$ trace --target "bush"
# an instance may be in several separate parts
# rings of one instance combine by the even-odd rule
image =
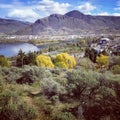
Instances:
[[[71,72],[68,72],[68,85],[66,89],[68,90],[68,96],[70,96],[70,98],[78,99],[78,100],[82,99],[82,95],[83,96],[85,97],[86,96],[92,95],[92,88],[96,88],[94,87],[98,86],[98,82],[97,80],[99,79],[99,75],[94,72],[90,70],[86,71],[85,69],[80,68]],[[90,92],[91,90],[91,94],[89,94]]]
[[[77,65],[80,66],[84,67],[86,69],[90,69],[95,70],[95,67],[93,62],[88,58],[83,58],[77,61]]]
[[[109,66],[111,67],[115,65],[120,65],[120,56],[114,56],[110,58],[110,65]]]
[[[112,73],[116,74],[120,74],[120,65],[115,65],[110,68],[112,69],[110,69]]]
[[[23,93],[22,87],[21,90],[18,86],[6,84],[1,84],[0,86],[4,87],[3,88],[2,90],[1,88],[0,95],[0,119],[3,120],[32,120],[36,119],[37,115],[37,112],[36,107],[35,109],[32,105],[28,105],[27,102],[24,101],[22,97]]]
[[[7,60],[4,56],[0,55],[0,66],[4,67],[5,66],[9,67],[9,64]]]
[[[102,54],[99,55],[101,56],[97,56],[96,62],[101,66],[108,66],[109,62],[109,57]]]
[[[45,79],[41,81],[41,88],[43,93],[49,97],[51,97],[55,95],[58,95],[64,93],[64,87],[59,84],[59,83],[49,78],[50,79],[46,78]]]
[[[50,57],[48,56],[42,55],[40,55],[36,57],[36,60],[37,66],[46,67],[53,68],[54,66],[52,62]]]
[[[51,116],[52,118],[52,120],[75,120],[75,117],[69,112],[60,112],[56,113],[56,112]]]
[[[68,55],[70,54],[64,53],[60,53],[62,54],[57,54],[54,59],[55,66],[62,68],[72,69],[76,64],[76,62],[73,56]]]

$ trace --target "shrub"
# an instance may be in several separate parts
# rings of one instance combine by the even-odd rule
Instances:
[[[68,89],[69,93],[68,91],[68,95],[69,95],[77,99],[81,99],[81,95],[85,95],[84,94],[89,96],[90,91],[92,92],[92,91],[91,89],[97,86],[98,84],[97,78],[98,79],[99,79],[99,75],[94,72],[90,70],[86,71],[84,69],[80,68],[77,70],[75,70],[71,72],[68,72],[68,85],[66,89]],[[92,95],[92,93],[90,94]]]
[[[0,66],[5,67],[3,66],[7,66],[8,68],[9,64],[6,58],[2,55],[0,55]]]
[[[46,78],[45,79],[41,81],[41,88],[43,93],[49,97],[51,97],[55,95],[58,95],[64,93],[64,87],[57,82],[49,78],[50,79]]]
[[[46,67],[53,68],[54,66],[52,62],[50,57],[45,55],[40,55],[36,57],[36,60],[37,66]]]
[[[68,55],[70,54],[64,53],[60,53],[62,54],[57,54],[54,59],[54,62],[57,67],[63,68],[72,69],[76,64],[76,62],[73,56]]]
[[[101,66],[108,66],[109,62],[109,57],[102,54],[99,55],[101,56],[97,56],[96,62]]]
[[[115,65],[113,66],[112,66],[110,70],[112,71],[110,72],[113,72],[115,74],[120,74],[120,65]]]
[[[77,61],[77,65],[80,66],[84,67],[86,69],[90,69],[94,70],[95,68],[94,63],[88,58],[83,58]]]
[[[22,97],[23,93],[22,87],[21,90],[18,86],[6,84],[1,84],[0,86],[4,87],[3,88],[2,90],[1,88],[0,95],[0,119],[3,120],[31,120],[36,119],[37,115],[37,112],[36,107],[35,109],[32,105],[28,105],[27,102],[24,101]]]
[[[56,113],[56,111],[52,116],[52,120],[75,120],[75,117],[69,112],[60,112]]]
[[[120,56],[114,56],[110,58],[110,65],[109,66],[111,67],[115,65],[120,65]]]

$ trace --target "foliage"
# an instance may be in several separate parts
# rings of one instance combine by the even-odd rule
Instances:
[[[16,82],[21,84],[26,83],[30,84],[36,81],[39,81],[43,79],[44,78],[48,78],[52,76],[51,72],[48,70],[47,70],[44,68],[39,67],[35,66],[30,66],[26,65],[21,68],[15,67],[13,67],[8,68],[4,67],[0,68],[0,73],[7,81],[7,82],[11,83],[15,83]]]
[[[56,111],[52,116],[52,120],[75,120],[75,117],[69,112],[60,112],[56,113]]]
[[[18,53],[17,60],[16,59],[16,64],[19,68],[20,67],[26,64],[24,60],[25,58],[25,52],[24,52],[20,49]]]
[[[46,67],[53,68],[54,66],[52,62],[50,57],[45,55],[38,55],[36,58],[36,60],[37,66]]]
[[[120,65],[120,56],[114,56],[110,57],[110,60],[109,67],[111,67],[115,65]]]
[[[36,65],[36,56],[37,56],[36,52],[29,52],[28,54],[24,54],[26,53],[21,50],[19,50],[16,60],[16,66],[21,67],[21,66],[30,64],[31,65]]]
[[[77,60],[77,65],[80,66],[81,66],[86,69],[93,69],[94,71],[95,67],[94,64],[89,58],[83,57],[85,58],[81,58],[80,60]]]
[[[8,68],[9,65],[8,60],[2,55],[0,55],[0,66],[2,67],[7,66]]]
[[[54,59],[54,61],[55,65],[61,68],[63,68],[72,69],[76,64],[76,62],[73,56],[68,55],[70,54],[64,53],[59,53],[61,54],[57,54]]]
[[[120,74],[120,65],[115,65],[110,68],[111,72],[113,72],[115,74]]]
[[[25,65],[20,68],[18,67],[9,67],[11,68],[4,67],[0,67],[0,119],[7,120],[5,119],[16,120],[36,120],[34,119],[43,120],[77,120],[84,118],[84,120],[95,120],[106,119],[106,116],[113,120],[120,120],[120,75],[113,74],[109,71],[102,73],[81,67],[79,66],[72,70],[63,69],[55,68],[45,68],[34,66]],[[22,85],[15,83],[18,79],[22,82],[28,83],[28,84],[22,84]],[[34,83],[29,85],[29,83],[28,78],[32,80]]]
[[[98,79],[99,79],[99,75],[91,71],[92,70],[86,71],[82,68],[81,69],[79,68],[78,70],[74,70],[71,74],[71,72],[68,72],[68,81],[69,81],[68,85],[69,95],[73,97],[74,97],[79,100],[80,98],[81,100],[81,96],[90,92],[87,92],[91,90],[87,88],[93,88],[97,86],[98,84],[97,78]]]
[[[27,54],[28,64],[32,65],[36,65],[36,59],[37,55],[36,52],[30,52]]]
[[[86,48],[85,51],[85,56],[89,58],[91,58],[89,59],[95,63],[96,62],[96,58],[98,54],[97,51],[93,50],[95,49]]]
[[[50,97],[64,93],[65,90],[63,89],[66,89],[57,82],[49,78],[48,80],[47,78],[41,81],[41,89],[43,93],[49,97]]]
[[[99,55],[101,56],[97,56],[96,62],[101,66],[108,66],[109,62],[109,57],[102,54]]]
[[[3,87],[3,89],[1,89],[0,94],[0,119],[3,120],[29,120],[29,119],[33,120],[37,117],[37,113],[36,109],[32,106],[27,104],[22,98],[22,94],[23,90],[21,88],[20,90],[18,86],[17,86],[6,84],[1,84],[0,87]]]

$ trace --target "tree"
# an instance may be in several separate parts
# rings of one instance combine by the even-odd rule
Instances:
[[[36,63],[36,59],[37,53],[35,52],[29,52],[27,55],[28,60],[28,64],[30,64],[35,65]]]
[[[45,55],[38,55],[36,58],[36,60],[37,66],[46,67],[53,68],[54,66],[52,62],[50,57]]]
[[[75,58],[74,57],[69,55],[70,54],[64,53],[59,53],[61,54],[57,54],[54,59],[54,62],[56,66],[63,68],[72,69],[76,64]]]
[[[89,58],[91,58],[89,59],[95,63],[96,62],[96,58],[98,54],[97,51],[96,51],[92,48],[93,49],[87,48],[85,50],[85,56]]]
[[[20,49],[18,53],[18,56],[16,62],[17,66],[20,67],[24,65],[25,64],[24,60],[26,55],[25,56],[25,52],[24,52]]]
[[[6,58],[2,55],[0,55],[0,66],[5,67],[3,66],[7,66],[8,68],[9,64]]]
[[[101,53],[99,57],[98,55],[96,61],[100,66],[100,67],[104,66],[107,67],[109,63],[109,56],[106,56],[102,54]]]

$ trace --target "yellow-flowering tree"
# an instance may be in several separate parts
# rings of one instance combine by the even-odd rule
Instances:
[[[102,54],[101,53],[99,57],[98,55],[96,61],[98,64],[99,65],[101,66],[99,67],[106,66],[104,67],[108,66],[109,62],[109,56],[106,56]]]
[[[53,68],[54,66],[52,62],[50,57],[45,55],[38,55],[36,58],[36,62],[38,66],[45,67]]]
[[[76,64],[76,62],[74,57],[66,53],[59,53],[61,54],[57,54],[54,59],[55,66],[57,66],[63,68],[72,69]]]

